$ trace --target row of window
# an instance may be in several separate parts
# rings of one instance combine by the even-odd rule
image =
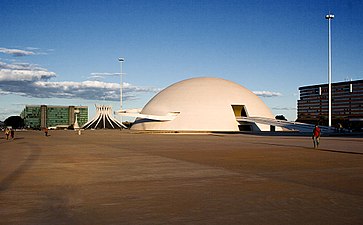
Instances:
[[[308,113],[298,113],[298,118],[304,118],[313,117],[324,116],[328,116],[328,114],[326,113],[312,113],[306,112]],[[339,116],[347,116],[360,117],[362,116],[358,113],[348,113],[350,114],[342,112],[341,113],[337,113],[331,116],[334,117],[332,118]]]

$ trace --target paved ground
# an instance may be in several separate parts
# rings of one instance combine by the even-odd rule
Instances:
[[[128,131],[85,131],[80,137],[71,131],[52,131],[50,137],[45,137],[41,131],[17,132],[15,140],[7,141],[1,136],[0,144],[0,224],[182,224],[302,224],[363,224],[363,138],[322,138],[321,150],[313,150],[310,137],[259,136],[238,134],[154,134],[132,133]]]

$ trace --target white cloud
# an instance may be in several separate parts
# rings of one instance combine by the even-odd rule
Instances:
[[[278,92],[264,91],[254,91],[252,92],[258,96],[263,97],[277,97],[282,96],[282,94]]]
[[[8,107],[4,108],[3,107],[1,111],[0,109],[0,121],[5,121],[8,117],[13,116],[19,116],[25,104],[10,104]]]
[[[88,77],[89,80],[93,80],[98,81],[105,79],[107,77],[121,76],[120,75],[120,73],[99,73],[95,72],[97,73],[91,73],[91,76]]]
[[[80,82],[72,81],[64,81],[58,82],[48,81],[57,75],[55,73],[48,70],[37,65],[25,63],[15,63],[9,64],[0,61],[0,95],[15,94],[28,97],[47,98],[75,98],[95,100],[105,100],[118,101],[120,94],[120,84],[97,81],[84,81]],[[159,89],[147,87],[140,87],[127,83],[123,83],[123,96],[125,100],[136,100],[139,93],[154,93],[160,90]]]
[[[113,89],[119,89],[120,85],[116,83],[111,83],[96,81],[90,81],[76,82],[72,81],[56,82],[52,82],[36,81],[38,82],[34,82],[34,86],[48,88],[56,88],[65,90],[76,89],[94,88]]]
[[[101,77],[110,76],[118,76],[121,74],[119,73],[107,73],[103,72],[105,73],[91,73],[91,76],[103,76]]]
[[[4,91],[0,89],[0,95],[8,95],[12,93],[8,91]]]
[[[27,56],[36,55],[48,55],[48,53],[53,51],[55,50],[51,49],[41,50],[40,48],[32,47],[27,47],[24,49],[20,49],[2,48],[1,46],[0,51],[0,53],[5,53],[3,54],[11,55],[17,57]]]
[[[102,99],[118,101],[120,94],[120,85],[117,83],[111,83],[96,81],[89,81],[77,82],[69,81],[59,82],[37,81],[32,84],[36,90],[43,90],[37,97],[56,97],[71,98],[94,99]],[[127,83],[123,83],[123,92],[125,100],[136,99],[135,95],[138,93],[152,93],[157,91],[158,89],[153,88],[141,87],[137,87]],[[47,96],[43,95],[47,92]]]
[[[43,68],[38,66],[39,65],[24,63],[18,63],[8,64],[0,61],[0,81],[27,81],[46,80],[55,77],[55,73]]]
[[[276,106],[278,107],[272,107],[273,110],[283,110],[287,111],[296,110],[296,108],[292,107],[280,107]]]
[[[0,48],[0,53],[8,54],[11,55],[19,57],[22,56],[34,55],[37,54],[33,51],[28,50],[14,49],[4,48]]]
[[[26,49],[32,51],[36,51],[40,49],[36,47],[35,47],[26,47]]]
[[[50,98],[54,97],[59,98],[103,99],[117,101],[119,100],[120,87],[119,83],[112,83],[94,80],[89,80],[80,82],[72,81],[64,81],[58,82],[48,81],[52,78],[56,76],[56,74],[38,65],[26,63],[19,63],[15,62],[10,64],[0,61],[0,92],[3,96],[8,93],[13,93],[24,96],[43,98]],[[137,99],[138,93],[155,93],[161,90],[157,88],[135,86],[129,83],[123,82],[123,92],[125,100]],[[254,91],[255,94],[261,97],[275,97],[282,96],[282,93],[267,91]],[[119,73],[92,73],[93,76],[114,76],[119,75]]]

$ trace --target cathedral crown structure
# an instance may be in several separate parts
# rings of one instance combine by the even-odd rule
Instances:
[[[103,105],[95,105],[96,107],[96,116],[81,127],[84,129],[118,129],[125,128],[127,127],[113,117],[112,112],[112,108],[111,106]]]

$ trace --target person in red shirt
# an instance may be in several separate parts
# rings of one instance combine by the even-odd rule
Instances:
[[[313,130],[313,135],[312,137],[313,141],[314,147],[316,150],[319,146],[321,131],[319,127],[318,126],[317,124]]]
[[[46,127],[44,127],[44,130],[43,128],[45,136],[48,136],[48,128]]]

